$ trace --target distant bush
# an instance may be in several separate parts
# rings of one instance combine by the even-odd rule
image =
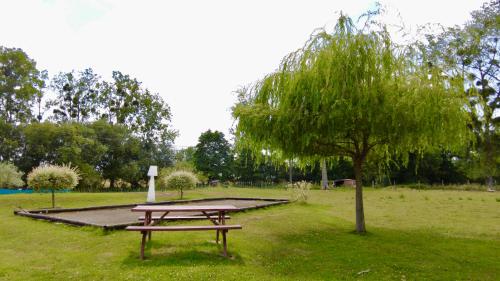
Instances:
[[[160,184],[168,189],[177,189],[180,193],[180,198],[183,199],[183,191],[187,189],[191,189],[195,187],[198,181],[197,177],[192,172],[188,171],[178,170],[180,171],[175,171],[166,176],[160,178]]]
[[[60,166],[56,165],[47,165],[34,168],[28,175],[27,180],[28,186],[32,187],[35,191],[46,190],[52,190],[52,207],[55,207],[54,190],[72,189],[78,184],[80,177],[76,168],[69,165],[64,165]]]
[[[0,188],[15,188],[20,187],[24,185],[22,178],[23,173],[18,171],[17,167],[10,163],[0,162]]]
[[[127,190],[132,188],[132,184],[122,179],[118,178],[119,179],[115,179],[114,184],[114,188],[117,189]],[[102,188],[107,189],[111,188],[111,182],[108,178],[107,180],[103,180],[101,183]]]
[[[104,180],[102,176],[93,167],[89,165],[80,165],[79,168],[80,180],[78,186],[74,189],[78,190],[93,189],[98,189],[103,187]]]

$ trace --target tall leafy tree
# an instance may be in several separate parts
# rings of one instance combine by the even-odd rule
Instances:
[[[99,100],[102,109],[101,118],[108,120],[109,123],[125,125],[146,144],[145,149],[151,148],[151,155],[157,155],[155,150],[160,143],[163,149],[168,147],[169,151],[177,134],[177,132],[169,128],[169,124],[171,120],[171,111],[168,105],[158,94],[150,92],[148,89],[143,88],[141,84],[138,80],[118,71],[114,71],[112,76],[114,81],[110,82],[103,82],[102,91]],[[172,154],[171,150],[168,154]]]
[[[225,138],[223,132],[208,130],[200,135],[194,156],[194,163],[197,170],[206,174],[210,180],[218,179],[221,180],[227,180],[231,175],[231,167],[233,159],[230,143]]]
[[[0,45],[0,118],[8,123],[15,123],[30,122],[34,116],[32,109],[36,102],[40,100],[43,94],[41,90],[45,87],[46,72],[40,71],[36,68],[36,62],[27,55],[23,50],[16,48],[7,48]]]
[[[500,50],[499,40],[500,36],[500,1],[493,0],[484,4],[481,9],[472,12],[472,20],[461,26],[449,28],[437,36],[427,35],[428,43],[426,47],[431,50],[429,61],[439,66],[449,75],[463,82],[464,91],[468,98],[468,111],[472,120],[471,127],[476,136],[477,154],[473,153],[469,154],[476,164],[476,168],[472,167],[471,171],[481,171],[482,176],[487,178],[487,182],[491,189],[493,182],[493,176],[498,175],[500,164],[498,157],[500,149],[500,66],[499,62]]]
[[[130,116],[135,115],[139,106],[140,86],[140,82],[118,71],[113,71],[112,76],[113,82],[103,82],[103,91],[100,97],[100,101],[103,111],[101,118],[108,120],[109,123],[124,124],[131,118]]]
[[[456,83],[443,77],[441,70],[429,66],[415,49],[397,45],[392,42],[387,29],[368,24],[362,29],[356,29],[350,18],[341,15],[333,33],[322,30],[315,32],[303,48],[286,56],[277,71],[268,75],[243,95],[233,109],[233,115],[237,120],[236,135],[238,140],[242,140],[258,153],[264,149],[281,151],[285,157],[317,157],[344,156],[352,159],[356,183],[356,229],[358,233],[366,232],[362,193],[363,169],[368,157],[377,155],[391,156],[389,150],[401,155],[408,151],[421,151],[439,144],[456,149],[467,137],[466,123],[467,119],[463,109],[463,93],[457,89]]]
[[[59,130],[58,125],[48,122],[44,122],[40,123],[35,123],[24,126],[22,129],[24,143],[23,144],[23,157],[16,164],[20,169],[27,173],[40,164],[56,164],[57,156],[58,155],[57,150],[63,143],[58,139]]]
[[[23,140],[22,137],[22,133],[19,127],[14,124],[6,122],[5,120],[0,120],[0,161],[14,161],[23,156],[21,152]]]
[[[57,97],[48,102],[48,106],[53,108],[53,119],[60,122],[74,121],[78,123],[102,119],[108,121],[108,123],[127,127],[128,131],[140,139],[140,161],[136,163],[137,170],[134,174],[145,173],[150,164],[165,166],[173,164],[173,151],[172,146],[177,133],[169,128],[171,117],[170,108],[158,94],[151,93],[148,89],[143,88],[140,81],[118,71],[113,72],[113,82],[104,81],[90,69],[75,73],[74,71],[67,73],[59,73],[52,81],[52,88],[56,91]]]
[[[99,76],[92,71],[91,67],[77,73],[74,71],[66,73],[60,73],[52,79],[51,88],[56,92],[56,98],[52,99],[47,102],[47,107],[53,108],[53,119],[60,122],[72,121],[77,122],[84,122],[90,119],[98,119],[99,111],[98,97],[101,85]]]
[[[79,168],[85,175],[93,171],[99,160],[103,155],[107,148],[102,145],[98,140],[93,130],[84,125],[75,123],[57,124],[46,122],[28,124],[22,128],[23,137],[23,149],[22,153],[23,157],[17,160],[17,164],[23,171],[28,172],[33,168],[42,164],[66,164],[71,163]]]
[[[102,119],[91,124],[90,126],[94,131],[98,141],[107,147],[105,152],[96,165],[96,169],[101,172],[103,177],[110,180],[110,187],[114,188],[117,180],[120,179],[135,183],[139,180],[145,178],[145,173],[141,173],[139,162],[141,154],[141,147],[140,140],[132,135],[126,126],[109,124]]]
[[[193,146],[190,146],[176,151],[175,156],[175,161],[178,162],[187,162],[192,163],[194,158],[194,154],[196,150],[197,149]]]

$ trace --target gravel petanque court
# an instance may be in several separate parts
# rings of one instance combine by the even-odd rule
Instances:
[[[17,215],[58,222],[63,222],[68,224],[84,226],[92,226],[101,227],[107,229],[120,229],[130,225],[139,225],[143,223],[139,220],[140,214],[131,212],[132,207],[143,204],[132,204],[128,205],[101,206],[83,208],[63,209],[24,210],[17,210],[13,213]],[[210,199],[186,200],[173,201],[169,201],[154,203],[155,205],[168,204],[210,205],[234,205],[242,210],[255,209],[280,204],[288,203],[289,201],[285,199],[238,198],[214,198]],[[175,214],[179,216],[190,215],[203,215],[200,213],[195,213],[191,212],[187,213],[179,212]]]

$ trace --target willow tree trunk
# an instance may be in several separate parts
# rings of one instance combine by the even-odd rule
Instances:
[[[322,182],[322,189],[325,190],[328,188],[328,179],[327,172],[326,161],[327,160],[323,159],[321,161]]]
[[[356,201],[355,199],[356,205],[356,231],[359,233],[364,233],[366,232],[365,225],[364,212],[363,203],[362,180],[362,169],[363,161],[354,159],[354,168],[356,184]]]
[[[289,180],[290,184],[293,184],[293,171],[292,160],[290,160],[289,163]]]

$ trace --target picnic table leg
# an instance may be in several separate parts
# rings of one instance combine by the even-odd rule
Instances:
[[[145,225],[151,225],[152,219],[152,212],[147,212],[146,215],[145,221]],[[148,232],[148,241],[151,241],[152,231],[148,231],[147,234]]]
[[[227,230],[222,230],[223,242],[223,254],[226,258],[227,256],[227,247],[226,236]],[[221,225],[225,225],[225,213],[226,212],[222,211],[220,213],[221,220],[220,223]]]
[[[140,256],[141,260],[144,260],[144,255],[145,247],[147,232],[145,231],[143,232],[142,233],[142,238],[141,243]]]
[[[219,241],[219,232],[221,231],[217,230],[216,231],[216,242],[218,245]],[[221,213],[219,210],[218,215],[218,222],[220,225],[222,221],[221,217]]]
[[[222,230],[223,244],[223,254],[226,258],[227,256],[227,249],[226,234],[227,230]]]

